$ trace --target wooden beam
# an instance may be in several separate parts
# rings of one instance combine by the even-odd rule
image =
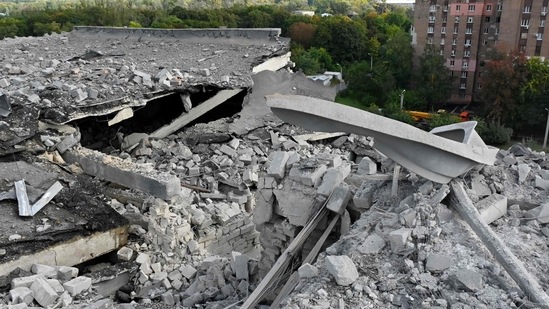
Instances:
[[[277,281],[286,270],[291,260],[295,255],[307,239],[318,224],[330,211],[326,208],[324,203],[322,207],[300,232],[288,247],[281,255],[272,267],[271,269],[262,280],[254,291],[249,296],[240,308],[243,309],[250,309],[255,307],[268,291],[273,282]]]
[[[304,260],[302,264],[311,263],[314,261],[320,250],[333,229],[335,225],[342,215],[336,214],[320,238]],[[278,308],[282,300],[284,300],[293,290],[298,283],[300,278],[298,272],[294,271],[275,299],[269,308],[273,309]]]
[[[535,302],[538,308],[549,308],[549,297],[539,284],[537,279],[529,273],[522,263],[501,240],[497,235],[480,217],[480,215],[469,197],[468,197],[461,181],[457,180],[453,180],[450,184],[452,190],[451,201],[452,205],[470,226],[495,258],[505,269],[527,296],[531,301]]]

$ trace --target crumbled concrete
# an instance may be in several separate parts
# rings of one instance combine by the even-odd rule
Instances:
[[[358,247],[357,250],[361,253],[366,255],[371,254],[377,254],[384,248],[386,244],[384,239],[376,234],[371,234],[365,239],[363,244]]]
[[[359,275],[354,263],[348,256],[327,256],[325,259],[325,266],[329,273],[333,275],[338,285],[347,286],[355,282]]]

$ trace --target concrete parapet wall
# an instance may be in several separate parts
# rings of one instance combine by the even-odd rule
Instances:
[[[260,39],[269,39],[281,35],[281,28],[214,28],[192,29],[164,29],[142,28],[108,27],[84,26],[74,26],[73,33],[101,34],[126,36],[131,35],[138,37],[145,36],[163,38],[191,39],[202,38],[241,38],[257,40]]]

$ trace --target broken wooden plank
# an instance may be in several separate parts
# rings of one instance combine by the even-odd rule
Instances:
[[[219,91],[216,95],[199,105],[193,108],[186,114],[184,114],[177,118],[170,124],[159,129],[151,134],[150,136],[156,138],[164,138],[180,129],[198,118],[214,108],[225,102],[243,90],[244,89],[238,89],[227,89]]]
[[[497,235],[484,221],[469,197],[468,197],[461,181],[457,180],[453,180],[450,184],[452,190],[451,201],[452,205],[465,220],[499,263],[500,263],[528,297],[539,306],[543,308],[549,308],[549,296],[546,294],[536,278],[530,274],[523,264],[510,250],[501,240]]]
[[[42,196],[39,200],[34,203],[31,208],[31,216],[33,216],[45,206],[60,192],[63,187],[57,180]]]
[[[25,181],[24,180],[20,180],[15,182],[15,187],[18,204],[19,214],[21,216],[32,216],[32,211],[31,207],[27,193]]]
[[[308,263],[312,263],[315,259],[323,245],[333,229],[335,225],[342,215],[336,214],[320,238],[304,260],[303,261],[302,265]],[[300,278],[298,272],[294,271],[275,299],[270,307],[271,309],[278,308],[281,301],[287,297],[293,290],[298,283]]]
[[[240,308],[243,309],[250,309],[255,307],[261,300],[268,291],[272,284],[279,279],[280,276],[284,273],[290,262],[304,242],[307,239],[318,224],[330,211],[324,205],[299,233],[277,260],[270,270],[256,288],[249,296]]]

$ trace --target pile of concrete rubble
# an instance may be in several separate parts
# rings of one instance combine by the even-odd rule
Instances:
[[[263,96],[274,93],[300,94],[333,100],[336,92],[285,70],[245,75],[211,63],[229,52],[245,52],[248,69],[260,66],[258,59],[279,49],[281,42],[275,41],[272,46],[226,45],[224,49],[200,41],[194,63],[173,65],[189,69],[179,79],[177,71],[160,69],[181,42],[160,39],[143,30],[128,51],[122,42],[124,29],[99,39],[110,51],[83,54],[75,59],[54,62],[52,52],[70,44],[64,35],[40,39],[59,43],[58,47],[47,48],[48,56],[31,67],[18,60],[37,53],[40,45],[29,38],[7,44],[21,47],[0,70],[0,88],[12,98],[13,108],[2,118],[0,136],[1,206],[9,210],[0,225],[1,307],[14,308],[40,307],[65,308],[230,308],[242,306],[262,285],[264,277],[278,282],[262,295],[260,306],[268,307],[295,270],[298,284],[277,306],[281,308],[537,308],[547,305],[537,303],[518,286],[452,206],[450,186],[433,183],[404,169],[399,170],[393,161],[376,151],[373,138],[351,134],[310,132],[282,122],[269,112]],[[549,266],[549,256],[543,254],[549,246],[549,157],[519,144],[499,152],[494,166],[479,166],[460,177],[468,195],[483,219],[547,292],[549,281],[544,275]],[[129,117],[126,108],[139,109],[150,103],[138,100],[148,90],[153,98],[177,91],[183,106],[190,96],[184,89],[228,85],[225,76],[231,76],[231,88],[250,88],[240,113],[203,124],[172,117],[172,124],[118,136],[116,131],[128,128],[83,124],[80,131],[76,120],[100,116]],[[53,180],[63,182],[63,189],[35,217],[17,218],[18,198],[12,182],[25,176],[31,202],[41,197]],[[311,232],[291,257],[290,266],[279,278],[269,278],[269,274],[280,265],[286,251],[308,228]],[[133,68],[121,58],[139,52],[148,55],[155,49],[160,58]],[[51,245],[18,258],[14,253],[26,244],[53,241]],[[213,101],[205,99],[182,110],[183,118]],[[102,101],[110,96],[121,96],[118,91],[127,92],[129,100],[119,100],[112,107]],[[325,208],[333,211],[311,228],[311,219]],[[83,238],[69,244],[74,250],[56,248],[76,235]],[[64,256],[73,254],[81,261],[63,265]],[[82,218],[62,218],[72,211],[86,213]],[[60,227],[70,227],[59,241],[55,237]],[[95,96],[93,84],[105,88]],[[95,69],[111,63],[114,70]],[[158,69],[162,76],[150,77],[151,72]],[[301,265],[318,251],[318,258]],[[336,213],[339,218],[334,226],[330,221]],[[97,123],[107,122],[102,118],[90,118]],[[202,72],[196,81],[190,73]],[[116,148],[109,142],[120,137]],[[73,99],[82,105],[64,104]],[[91,238],[99,229],[102,238]],[[39,78],[32,86],[30,75]],[[193,70],[195,64],[209,66]],[[102,230],[102,219],[110,222]],[[74,79],[76,88],[66,86]],[[42,252],[51,250],[48,260]]]

